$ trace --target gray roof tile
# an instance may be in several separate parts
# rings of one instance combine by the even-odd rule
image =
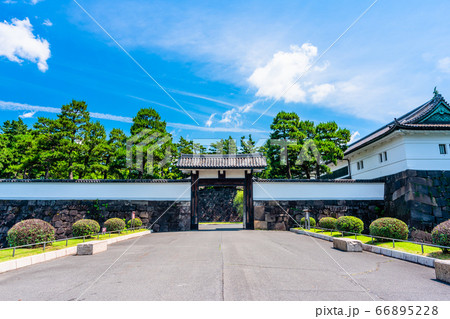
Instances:
[[[230,168],[237,169],[264,169],[267,165],[266,159],[261,153],[256,153],[252,154],[182,154],[178,160],[177,167],[181,169],[226,169]]]

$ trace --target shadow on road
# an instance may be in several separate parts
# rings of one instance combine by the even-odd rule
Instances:
[[[237,224],[199,224],[199,231],[239,231],[243,230],[243,226],[242,222]]]

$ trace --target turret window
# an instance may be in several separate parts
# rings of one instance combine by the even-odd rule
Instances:
[[[447,154],[447,152],[446,145],[444,144],[439,144],[439,148],[440,154]]]

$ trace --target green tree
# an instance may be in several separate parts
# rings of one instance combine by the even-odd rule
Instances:
[[[2,134],[2,138],[5,149],[2,156],[2,165],[3,169],[2,174],[4,178],[23,178],[27,176],[28,168],[28,160],[27,156],[31,156],[28,148],[32,142],[31,133],[26,124],[25,124],[20,117],[19,120],[5,121],[1,128]]]
[[[57,168],[58,162],[62,161],[64,155],[61,151],[60,147],[62,135],[57,133],[58,127],[57,120],[50,119],[43,117],[39,117],[37,121],[34,125],[34,129],[33,133],[36,139],[35,152],[37,156],[37,165],[40,169],[42,177],[46,179],[53,178],[64,178]]]
[[[126,165],[126,143],[127,137],[122,130],[115,128],[110,132],[106,151],[105,164],[107,168],[104,172],[103,178],[106,179],[110,178],[115,179],[126,179],[128,171]]]
[[[236,141],[230,136],[226,139],[222,139],[219,141],[211,144],[209,149],[209,153],[212,154],[237,154],[237,150]]]
[[[241,137],[240,142],[240,153],[245,154],[250,154],[258,152],[258,148],[255,146],[256,142],[252,139],[252,137],[250,133],[248,139],[244,136]]]
[[[108,145],[106,139],[106,135],[104,127],[97,121],[93,123],[90,122],[85,126],[82,135],[82,140],[78,142],[80,143],[79,152],[76,165],[79,179],[88,178],[101,178],[108,170],[106,163],[108,149]]]
[[[161,120],[160,116],[153,108],[145,108],[140,110],[133,119],[133,124],[130,130],[134,146],[132,150],[133,158],[136,158],[138,168],[134,169],[130,169],[130,177],[141,178],[169,178],[179,175],[175,171],[175,160],[173,156],[176,152],[176,147],[172,140],[172,136],[166,130],[166,122]],[[148,156],[152,156],[152,161],[148,161]],[[137,162],[141,156],[141,162]]]
[[[325,163],[331,162],[335,164],[341,159],[344,157],[344,152],[351,137],[350,130],[339,128],[337,124],[334,122],[319,123],[316,127],[316,134],[314,138],[314,141],[318,151],[324,163],[315,162],[315,170],[316,178],[319,178],[322,173],[327,173],[330,171],[328,167]]]
[[[74,171],[81,169],[82,164],[77,161],[82,149],[82,143],[91,118],[87,109],[87,104],[83,101],[77,101],[73,100],[70,104],[64,105],[62,107],[56,123],[56,133],[59,137],[58,151],[61,155],[63,159],[59,166],[61,173],[69,179],[74,179]]]
[[[268,140],[264,148],[268,162],[268,167],[264,174],[266,178],[286,178],[290,179],[303,177],[301,168],[295,165],[302,146],[301,142],[307,137],[301,129],[299,116],[293,112],[288,113],[281,110],[275,117],[270,127],[272,131]]]

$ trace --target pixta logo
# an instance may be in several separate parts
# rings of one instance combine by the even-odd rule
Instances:
[[[171,161],[172,155],[171,148],[169,147],[164,148],[163,146],[171,141],[170,135],[159,132],[152,132],[148,129],[145,129],[126,140],[126,163],[128,168],[135,169],[140,172],[152,175],[155,167],[162,167]],[[158,152],[158,156],[154,155]]]

